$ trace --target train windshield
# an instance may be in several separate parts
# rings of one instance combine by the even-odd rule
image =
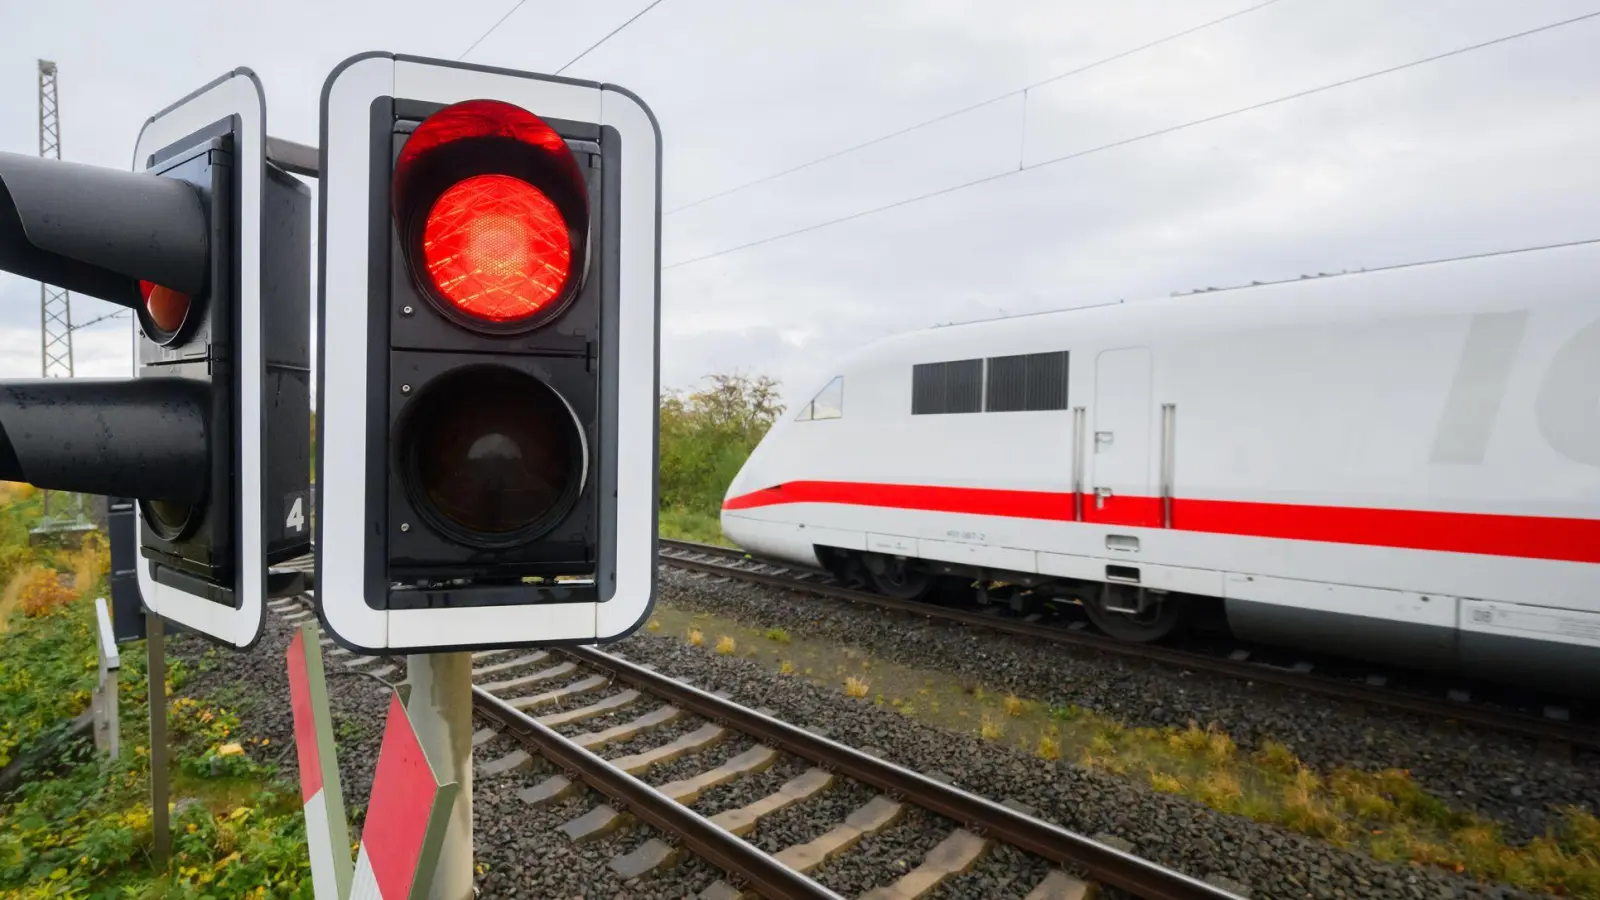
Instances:
[[[802,407],[795,421],[808,421],[816,419],[834,419],[842,417],[842,376],[835,376],[814,398]]]

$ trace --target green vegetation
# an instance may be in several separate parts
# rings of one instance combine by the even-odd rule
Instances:
[[[119,697],[123,756],[113,761],[81,743],[25,778],[13,794],[0,798],[0,896],[23,898],[200,898],[205,897],[310,898],[311,888],[298,790],[279,779],[275,766],[255,758],[279,751],[241,733],[237,712],[180,693],[192,669],[180,660],[169,660],[167,682],[172,769],[172,862],[167,873],[155,873],[150,859],[153,835],[149,803],[148,680],[142,651],[123,655]],[[8,500],[0,514],[0,559],[13,559],[9,632],[0,642],[0,761],[6,761],[86,709],[96,676],[93,597],[104,596],[108,560],[104,541],[92,534],[82,549],[32,555],[27,548],[30,491],[15,485],[0,485]],[[63,574],[74,574],[77,587],[67,588]]]
[[[1188,796],[1218,810],[1273,823],[1347,847],[1360,847],[1379,859],[1438,866],[1490,881],[1577,898],[1600,898],[1600,822],[1590,811],[1572,806],[1561,810],[1561,825],[1521,846],[1506,842],[1497,823],[1449,805],[1414,782],[1407,771],[1396,769],[1371,772],[1340,768],[1320,774],[1304,764],[1284,745],[1267,739],[1254,753],[1244,754],[1224,731],[1191,723],[1186,729],[1126,728],[1108,718],[1081,713],[1061,718],[1091,729],[1090,742],[1079,760],[1084,766],[1144,778],[1155,790]]]
[[[87,603],[75,603],[69,613],[67,604],[75,595],[62,585],[54,569],[42,568],[30,572],[18,592],[19,602],[14,617],[29,620],[6,636],[0,648],[0,767],[10,763],[24,749],[55,728],[62,728],[87,707],[96,676],[92,610]],[[82,608],[89,608],[91,615],[84,615]]]
[[[707,388],[694,391],[665,393],[660,400],[660,529],[663,536],[712,543],[729,543],[722,536],[719,523],[722,500],[729,484],[781,411],[776,382],[764,376],[734,375],[709,375]]]
[[[10,585],[17,572],[33,562],[33,554],[29,547],[29,530],[39,519],[41,512],[41,498],[39,493],[29,485],[0,482],[0,588]],[[16,590],[9,590],[0,599],[0,632],[4,632],[4,624],[17,600]]]

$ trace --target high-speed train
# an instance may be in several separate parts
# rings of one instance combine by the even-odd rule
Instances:
[[[1211,291],[926,329],[878,341],[841,360],[805,404],[775,423],[727,490],[720,521],[726,535],[753,555],[858,574],[889,595],[917,598],[942,576],[1026,587],[1031,596],[1081,604],[1096,627],[1123,641],[1159,641],[1204,615],[1241,638],[1588,694],[1600,694],[1600,243]]]

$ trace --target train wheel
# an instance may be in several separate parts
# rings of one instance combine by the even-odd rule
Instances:
[[[885,596],[903,600],[917,600],[926,595],[932,587],[934,579],[930,573],[913,569],[906,559],[886,557],[879,554],[866,554],[865,567],[874,587]]]
[[[1188,606],[1179,598],[1169,594],[1158,594],[1121,585],[1105,584],[1101,590],[1083,599],[1082,605],[1089,618],[1098,629],[1119,640],[1142,643],[1159,641],[1181,631],[1188,623]]]

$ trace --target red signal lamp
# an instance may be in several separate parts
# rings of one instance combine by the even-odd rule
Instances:
[[[414,282],[433,307],[456,324],[484,334],[512,334],[533,330],[561,313],[582,288],[588,248],[588,186],[571,148],[550,125],[525,109],[502,101],[468,100],[439,109],[418,124],[396,159],[391,194],[392,210]]]
[[[508,175],[488,174],[469,177],[450,186],[434,202],[425,222],[422,244],[425,270],[439,294],[463,313],[498,324],[516,323],[534,316],[561,297],[572,274],[572,243],[567,225],[555,203],[542,191],[525,181]]]
[[[175,336],[181,329],[187,319],[193,301],[188,295],[169,288],[141,280],[139,285],[148,321],[167,337]]]

